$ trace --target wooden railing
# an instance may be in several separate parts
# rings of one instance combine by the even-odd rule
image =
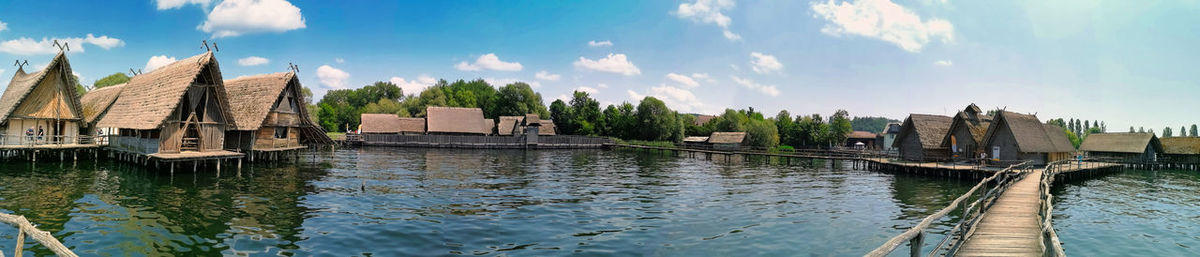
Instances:
[[[1029,162],[1023,162],[1008,167],[995,173],[991,176],[984,179],[961,196],[952,201],[950,205],[927,217],[915,226],[892,238],[879,247],[863,256],[878,257],[887,256],[895,250],[906,241],[910,243],[910,255],[915,257],[921,255],[925,232],[933,223],[949,214],[954,210],[961,209],[960,221],[948,231],[944,239],[935,245],[933,249],[927,256],[940,256],[940,252],[944,250],[946,256],[952,256],[973,232],[975,225],[995,202],[996,198],[1003,194],[1014,182],[1018,181],[1029,173],[1013,170],[1028,166]],[[968,205],[964,206],[965,202],[978,191],[992,182],[996,182],[993,186]],[[957,238],[956,242],[951,242],[951,238]]]
[[[301,146],[298,139],[294,138],[281,138],[261,139],[261,138],[255,141],[255,149],[265,149],[284,148],[299,147]]]
[[[22,216],[6,214],[0,213],[0,222],[8,224],[18,228],[17,239],[14,256],[18,257],[22,256],[24,240],[27,235],[59,256],[74,257],[78,256],[59,241],[48,232],[38,229]],[[1,252],[0,256],[4,256]]]
[[[1043,172],[1039,188],[1041,208],[1039,212],[1041,231],[1039,235],[1042,243],[1044,256],[1060,257],[1065,255],[1061,242],[1052,224],[1053,196],[1050,190],[1056,176],[1065,166],[1074,165],[1083,165],[1084,162],[1076,160],[1060,160],[1048,164]]]
[[[85,135],[71,136],[66,136],[62,135],[56,136],[49,136],[45,135],[41,136],[14,135],[0,134],[0,145],[17,146],[27,146],[58,145],[81,144],[92,144],[97,142],[97,137]]]

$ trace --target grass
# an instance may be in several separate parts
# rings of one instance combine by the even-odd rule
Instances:
[[[337,140],[344,140],[345,138],[345,134],[347,133],[341,132],[327,132],[326,135],[332,139]]]
[[[676,147],[675,143],[668,141],[655,141],[633,140],[625,140],[614,138],[613,139],[617,144],[639,145],[643,146],[662,147]]]

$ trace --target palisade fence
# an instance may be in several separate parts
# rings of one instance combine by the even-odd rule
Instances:
[[[389,146],[398,146],[466,148],[523,148],[527,146],[526,137],[522,136],[489,136],[467,135],[407,135],[385,134],[360,134],[364,145]],[[612,140],[607,138],[583,136],[558,135],[554,136],[537,136],[537,147],[566,147],[597,148],[609,144],[613,144]]]

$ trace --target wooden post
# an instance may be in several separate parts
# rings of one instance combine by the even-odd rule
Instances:
[[[23,247],[25,235],[24,231],[18,224],[18,229],[17,240],[16,245],[14,251],[14,256],[17,257],[21,257],[23,253]]]
[[[924,230],[918,231],[917,235],[910,241],[910,256],[915,257],[919,257],[920,255],[923,244]]]

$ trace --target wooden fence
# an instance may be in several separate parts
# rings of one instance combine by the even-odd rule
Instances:
[[[364,145],[385,146],[429,147],[438,148],[524,148],[529,147],[524,136],[481,136],[459,135],[408,135],[386,134],[361,134],[361,139]],[[563,136],[537,136],[537,143],[532,147],[561,148],[600,148],[607,144],[613,144],[609,138],[578,136]]]

